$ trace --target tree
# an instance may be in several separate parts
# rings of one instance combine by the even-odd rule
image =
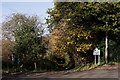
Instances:
[[[119,18],[120,16],[119,17],[120,11],[120,3],[98,3],[98,4],[94,6],[98,7],[94,13],[97,13],[94,17],[96,16],[96,19],[94,20],[96,20],[93,24],[94,28],[97,30],[101,30],[105,32],[107,33],[104,35],[106,35],[105,40],[105,62],[108,63],[108,33],[111,32],[116,33],[114,32],[119,32],[120,31],[119,27],[120,28]],[[101,22],[99,25],[95,23],[100,22]]]
[[[71,68],[74,68],[76,64],[80,64],[83,63],[79,61],[87,62],[85,61],[88,61],[86,60],[91,58],[88,58],[88,56],[87,57],[86,59],[85,56],[80,58],[80,57],[77,56],[79,55],[84,56],[87,51],[92,50],[96,42],[96,40],[94,40],[95,35],[93,33],[95,32],[90,32],[92,31],[86,29],[86,28],[82,26],[76,25],[78,23],[74,23],[75,25],[73,26],[72,22],[70,25],[69,23],[71,16],[70,18],[70,14],[68,18],[68,16],[69,12],[65,11],[65,9],[69,9],[68,5],[72,5],[71,3],[59,3],[57,4],[56,2],[55,9],[55,10],[48,12],[51,16],[50,15],[51,19],[47,21],[50,22],[50,27],[49,27],[52,32],[52,28],[53,30],[52,35],[57,37],[56,42],[54,45],[55,45],[55,53],[63,55],[66,53],[69,55],[70,62]],[[61,8],[59,5],[60,4],[63,6]],[[70,12],[74,12],[72,9]],[[74,20],[74,21],[78,21],[76,20],[78,19]],[[88,54],[89,56],[92,54]],[[68,8],[63,8],[66,7]],[[55,39],[54,36],[53,38]],[[74,5],[76,5],[75,3]],[[73,7],[75,6],[71,6]],[[80,53],[82,54],[79,54]]]
[[[26,60],[26,58],[30,58],[31,60],[35,62],[35,70],[36,68],[36,61],[38,58],[38,56],[42,56],[42,55],[44,52],[44,44],[42,43],[43,27],[43,23],[40,22],[38,17],[36,16],[27,16],[23,14],[12,14],[12,16],[7,19],[7,21],[3,23],[3,26],[2,27],[4,31],[5,34],[6,32],[8,36],[9,35],[13,37],[11,40],[14,40],[15,42],[13,46],[13,52],[15,55],[16,58],[17,56],[17,60],[21,59],[23,59],[19,61],[24,62],[23,60]],[[18,65],[20,64],[18,61]]]
[[[13,44],[11,41],[2,39],[2,61],[5,62],[10,62],[9,58],[10,60],[10,56],[12,53],[10,49],[11,46],[9,45]]]
[[[68,56],[66,58],[67,61],[66,61],[69,66],[69,67],[73,68],[78,65],[82,64],[87,61],[91,62],[90,61],[91,58],[89,57],[93,55],[91,53],[87,54],[87,57],[85,57],[85,56],[87,52],[88,51],[93,49],[95,41],[94,40],[92,33],[90,31],[86,31],[83,29],[81,29],[81,30],[77,28],[78,29],[72,29],[72,30],[67,28],[66,30],[64,27],[64,30],[60,28],[60,29],[57,30],[57,29],[53,31],[53,35],[51,35],[56,37],[54,38],[53,36],[52,40],[54,40],[54,53],[56,53],[62,57],[66,56],[64,55]],[[70,59],[67,59],[68,58]],[[67,62],[68,61],[70,62]],[[94,41],[94,43],[93,42]]]
[[[55,28],[60,26],[62,21],[65,21],[69,27],[69,28],[74,29],[78,29],[76,28],[81,29],[79,28],[84,27],[84,29],[89,31],[90,30],[91,32],[95,31],[95,34],[93,35],[96,35],[96,33],[103,32],[105,32],[106,38],[105,43],[106,41],[105,58],[105,62],[108,63],[108,50],[107,52],[108,44],[108,33],[111,32],[115,33],[120,31],[120,2],[76,2],[78,3],[74,2],[70,2],[66,3],[62,2],[63,3],[58,2],[60,3],[55,3],[55,7],[53,9],[49,9],[48,12],[49,15],[50,13],[50,19],[48,19],[49,26],[50,30],[55,29]],[[99,43],[100,42],[99,39],[95,38],[96,39],[97,39]]]

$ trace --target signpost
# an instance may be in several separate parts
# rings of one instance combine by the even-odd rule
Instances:
[[[95,66],[97,62],[96,56],[98,56],[98,64],[100,64],[100,50],[97,48],[95,48],[93,52],[93,54],[95,57],[94,62],[95,60]]]

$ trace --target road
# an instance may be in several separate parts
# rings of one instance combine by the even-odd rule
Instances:
[[[4,78],[118,78],[118,69],[117,68],[113,69],[115,68],[111,69],[104,69],[100,70],[102,69],[98,70],[94,70],[84,71],[70,72],[59,72],[55,73],[51,72],[41,73],[29,73],[25,74],[27,73],[23,74],[15,75],[4,76]]]

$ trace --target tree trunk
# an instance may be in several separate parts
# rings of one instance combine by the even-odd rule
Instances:
[[[106,32],[105,45],[105,63],[108,63],[108,32]]]
[[[35,56],[34,55],[35,59],[34,65],[36,71],[37,68],[37,64],[36,61],[38,61],[38,58],[36,53]]]
[[[34,62],[35,70],[37,69],[36,62]]]

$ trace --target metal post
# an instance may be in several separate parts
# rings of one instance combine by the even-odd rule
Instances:
[[[100,55],[98,55],[98,64],[100,64]]]
[[[95,66],[96,64],[96,54],[95,56]]]

